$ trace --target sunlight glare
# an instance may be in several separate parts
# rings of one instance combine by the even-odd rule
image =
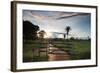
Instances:
[[[46,32],[46,33],[44,37],[45,38],[50,38],[52,35],[52,33],[47,31]]]

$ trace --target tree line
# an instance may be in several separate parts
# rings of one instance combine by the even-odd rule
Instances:
[[[40,30],[40,27],[37,25],[35,25],[29,21],[23,21],[23,38],[26,40],[34,40],[39,38],[43,39],[44,38],[44,34],[47,33],[43,30]]]

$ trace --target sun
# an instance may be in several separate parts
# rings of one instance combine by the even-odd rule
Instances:
[[[46,35],[45,33],[44,38],[50,38],[52,35],[52,33],[47,31],[46,30]]]

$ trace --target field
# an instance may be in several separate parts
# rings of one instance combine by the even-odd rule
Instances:
[[[75,60],[86,59],[90,59],[91,57],[91,46],[90,42],[91,44],[90,40],[72,40],[58,39],[47,39],[43,40],[28,40],[23,42],[23,62],[33,62],[44,61],[48,61],[48,53],[51,53],[49,52],[48,52],[49,44],[51,44],[55,47],[60,49],[66,52],[70,55],[70,59],[68,60]],[[43,50],[42,51],[42,52],[39,51]]]

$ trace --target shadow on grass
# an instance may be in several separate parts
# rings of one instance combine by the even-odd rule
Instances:
[[[48,61],[48,57],[46,56],[38,57],[40,56],[35,56],[32,58],[25,58],[24,57],[23,62],[35,62],[44,61]]]
[[[86,52],[82,53],[71,55],[71,59],[74,60],[78,60],[81,59],[79,60],[84,59],[91,59],[91,53],[89,52]]]

